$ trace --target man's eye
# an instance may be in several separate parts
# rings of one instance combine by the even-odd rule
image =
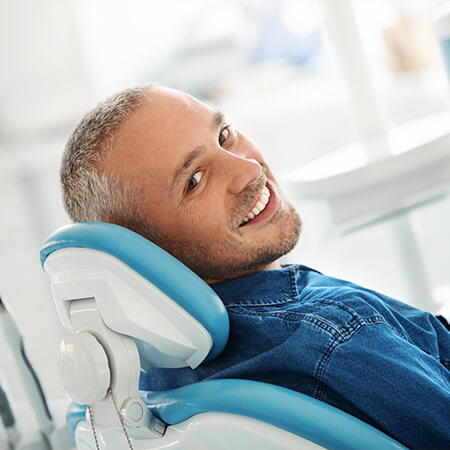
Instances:
[[[219,144],[222,146],[224,142],[228,139],[231,133],[230,128],[230,126],[229,125],[222,129],[222,130],[219,135]]]
[[[196,171],[189,181],[187,189],[189,191],[194,189],[199,183],[203,175],[204,174],[200,171]]]

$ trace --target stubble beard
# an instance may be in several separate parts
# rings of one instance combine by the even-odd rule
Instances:
[[[226,280],[261,270],[292,250],[298,242],[302,224],[299,215],[291,205],[287,204],[287,209],[277,211],[268,223],[277,227],[278,233],[270,242],[266,241],[249,242],[247,246],[231,238],[211,245],[202,244],[186,241],[167,241],[160,244],[166,250],[195,272],[201,279],[212,281]]]

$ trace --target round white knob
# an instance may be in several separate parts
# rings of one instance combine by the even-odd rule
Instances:
[[[130,417],[133,421],[137,422],[141,420],[144,414],[144,410],[141,404],[140,404],[136,402],[130,407],[129,411]]]
[[[76,402],[82,404],[90,404],[101,400],[106,396],[110,383],[110,373],[107,356],[102,346],[94,336],[87,332],[81,332],[64,338],[60,345],[58,363],[60,373],[63,385],[69,396]]]
[[[121,411],[123,419],[127,425],[131,427],[146,426],[149,420],[149,414],[148,409],[144,402],[139,397],[133,397],[128,399],[123,403]]]

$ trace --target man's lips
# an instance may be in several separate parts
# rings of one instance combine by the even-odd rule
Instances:
[[[276,210],[279,202],[279,197],[276,190],[268,180],[265,185],[270,192],[270,196],[268,202],[264,208],[257,216],[240,226],[240,228],[245,227],[252,225],[256,225],[256,224],[265,220],[272,216]],[[254,208],[258,201],[261,195],[262,189],[258,195],[258,196],[249,212]]]

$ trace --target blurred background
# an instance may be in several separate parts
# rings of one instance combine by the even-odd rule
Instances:
[[[448,196],[449,172],[433,172],[426,155],[437,159],[440,167],[450,167],[449,80],[439,42],[446,30],[432,25],[450,1],[402,0],[142,0],[2,1],[0,10],[0,295],[23,335],[26,351],[52,404],[66,404],[55,361],[62,330],[54,308],[47,279],[39,264],[39,245],[52,230],[70,221],[63,210],[58,175],[60,161],[66,138],[85,112],[106,96],[138,83],[154,81],[185,91],[223,110],[230,122],[257,142],[301,215],[305,226],[298,246],[285,260],[311,266],[323,272],[367,286],[435,313],[450,303],[450,200]],[[398,203],[384,206],[384,197],[376,210],[353,212],[343,220],[329,204],[337,181],[353,188],[345,190],[350,207],[361,176],[351,171],[364,166],[375,178],[366,202],[383,187],[394,192],[398,186],[384,179],[391,166],[386,153],[367,150],[368,160],[358,161],[370,142],[386,141],[392,130],[400,130],[411,139],[397,154],[417,148],[415,172],[400,172],[409,168],[407,158],[395,166],[416,197],[398,195]],[[0,340],[0,381],[15,406],[28,403],[17,377],[12,351]],[[414,189],[414,173],[423,178],[419,188]],[[426,130],[417,140],[408,130]],[[405,271],[406,262],[414,260],[416,265]],[[352,154],[353,143],[360,143],[361,149]],[[399,233],[409,238],[399,246]],[[372,160],[383,162],[366,168]],[[422,297],[417,295],[418,276]]]

